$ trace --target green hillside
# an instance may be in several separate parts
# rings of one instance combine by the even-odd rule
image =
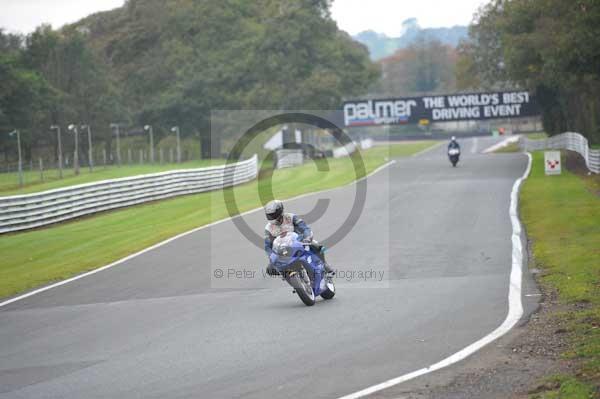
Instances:
[[[90,43],[97,53],[109,61],[128,103],[134,106],[134,116],[145,122],[184,122],[191,130],[205,124],[210,109],[253,108],[266,109],[299,108],[324,109],[338,108],[343,95],[362,94],[378,75],[369,61],[367,50],[338,29],[330,17],[327,1],[302,1],[260,0],[256,1],[230,0],[191,1],[185,0],[130,0],[123,8],[89,17],[72,27],[88,32]]]
[[[50,125],[90,124],[96,141],[101,141],[108,151],[114,147],[110,123],[120,122],[126,132],[147,124],[153,125],[157,140],[163,139],[174,125],[180,126],[183,137],[209,136],[210,110],[227,109],[338,109],[343,97],[362,94],[378,78],[379,70],[370,60],[366,48],[338,29],[329,12],[330,1],[324,0],[301,0],[292,2],[284,0],[128,0],[122,8],[95,14],[57,31],[44,25],[25,38],[0,32],[0,131],[21,130],[25,160],[41,158],[55,159],[57,135],[49,130]],[[0,163],[16,163],[13,139],[4,134],[0,138]],[[63,134],[63,146],[72,151],[72,134]]]

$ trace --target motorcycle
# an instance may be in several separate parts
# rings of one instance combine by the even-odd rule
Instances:
[[[324,264],[319,255],[314,252],[309,245],[300,241],[297,233],[285,233],[275,239],[273,243],[273,250],[270,256],[270,260],[271,264],[288,284],[294,288],[293,293],[297,294],[306,306],[313,306],[316,301],[316,297],[320,296],[326,300],[332,299],[335,295],[335,286],[332,278],[326,275]]]
[[[456,165],[459,161],[460,153],[460,149],[458,148],[452,148],[448,149],[448,155],[449,159],[452,164],[453,167],[456,167]]]

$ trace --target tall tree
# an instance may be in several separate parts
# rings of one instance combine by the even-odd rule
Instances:
[[[444,45],[436,40],[430,39],[421,34],[407,49],[399,50],[392,56],[385,59],[380,62],[383,71],[383,75],[379,92],[389,95],[410,95],[439,92],[453,91],[456,85],[455,78],[456,56],[456,50],[450,46]]]
[[[37,130],[41,136],[49,136],[48,127],[52,124],[66,125],[71,123],[91,125],[97,139],[103,139],[110,143],[111,133],[108,127],[110,122],[119,112],[119,94],[110,76],[108,65],[99,57],[93,53],[87,42],[87,31],[79,29],[65,29],[61,31],[53,31],[50,26],[43,25],[27,37],[23,58],[28,67],[39,72],[52,87],[58,99],[47,106],[47,114],[39,120]],[[53,134],[48,141],[54,141]]]
[[[5,154],[14,153],[14,145],[5,133],[17,129],[22,132],[22,144],[26,158],[30,155],[32,145],[39,139],[36,127],[40,119],[44,118],[47,108],[56,98],[56,93],[44,78],[36,71],[28,66],[23,59],[23,38],[16,35],[7,35],[0,31],[0,146],[4,149]]]

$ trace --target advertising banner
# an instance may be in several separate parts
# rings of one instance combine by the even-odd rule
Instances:
[[[473,121],[491,119],[530,117],[539,115],[539,108],[532,96],[527,91],[509,91],[505,92],[460,94],[388,99],[377,99],[348,101],[343,104],[344,120],[345,127],[351,127],[404,124],[426,124],[440,122],[463,121]]]

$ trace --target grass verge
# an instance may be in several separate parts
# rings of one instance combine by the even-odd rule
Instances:
[[[531,175],[524,185],[521,194],[521,217],[532,243],[533,263],[543,272],[539,280],[545,292],[556,292],[560,302],[568,306],[569,312],[562,311],[553,315],[567,322],[570,348],[563,356],[569,359],[574,359],[579,366],[572,375],[552,376],[556,388],[547,392],[536,394],[535,398],[592,398],[595,387],[600,385],[600,198],[594,190],[598,183],[598,177],[580,177],[566,170],[559,176],[544,176],[543,152],[535,152],[533,156],[533,166]]]
[[[111,166],[106,168],[101,166],[96,167],[92,173],[88,168],[81,168],[78,176],[75,175],[72,168],[65,168],[63,171],[63,179],[58,178],[59,174],[57,169],[49,170],[44,172],[44,181],[41,181],[40,172],[35,170],[31,171],[24,171],[24,187],[19,189],[18,182],[18,173],[0,173],[0,196],[24,194],[42,191],[103,180],[112,179],[179,169],[184,169],[197,168],[224,163],[224,160],[200,160],[186,162],[179,164],[164,164],[124,165],[121,167]]]
[[[175,235],[229,216],[221,191],[187,196],[106,213],[43,229],[16,234],[0,236],[0,297],[7,297],[52,282],[62,280],[83,272],[94,269],[141,250]],[[259,191],[268,187],[268,179],[272,178],[273,195],[279,198],[288,198],[301,194],[336,187],[350,183],[357,178],[350,158],[328,160],[328,171],[319,171],[316,164],[311,163],[300,167],[277,171],[256,181],[230,189],[234,192],[240,212],[261,206]],[[362,153],[367,174],[385,163],[391,157],[409,156],[436,144],[435,142],[418,142],[389,146],[375,147]]]
[[[540,132],[536,133],[526,134],[525,137],[531,140],[538,140],[545,139],[549,136],[545,133],[543,132]]]

